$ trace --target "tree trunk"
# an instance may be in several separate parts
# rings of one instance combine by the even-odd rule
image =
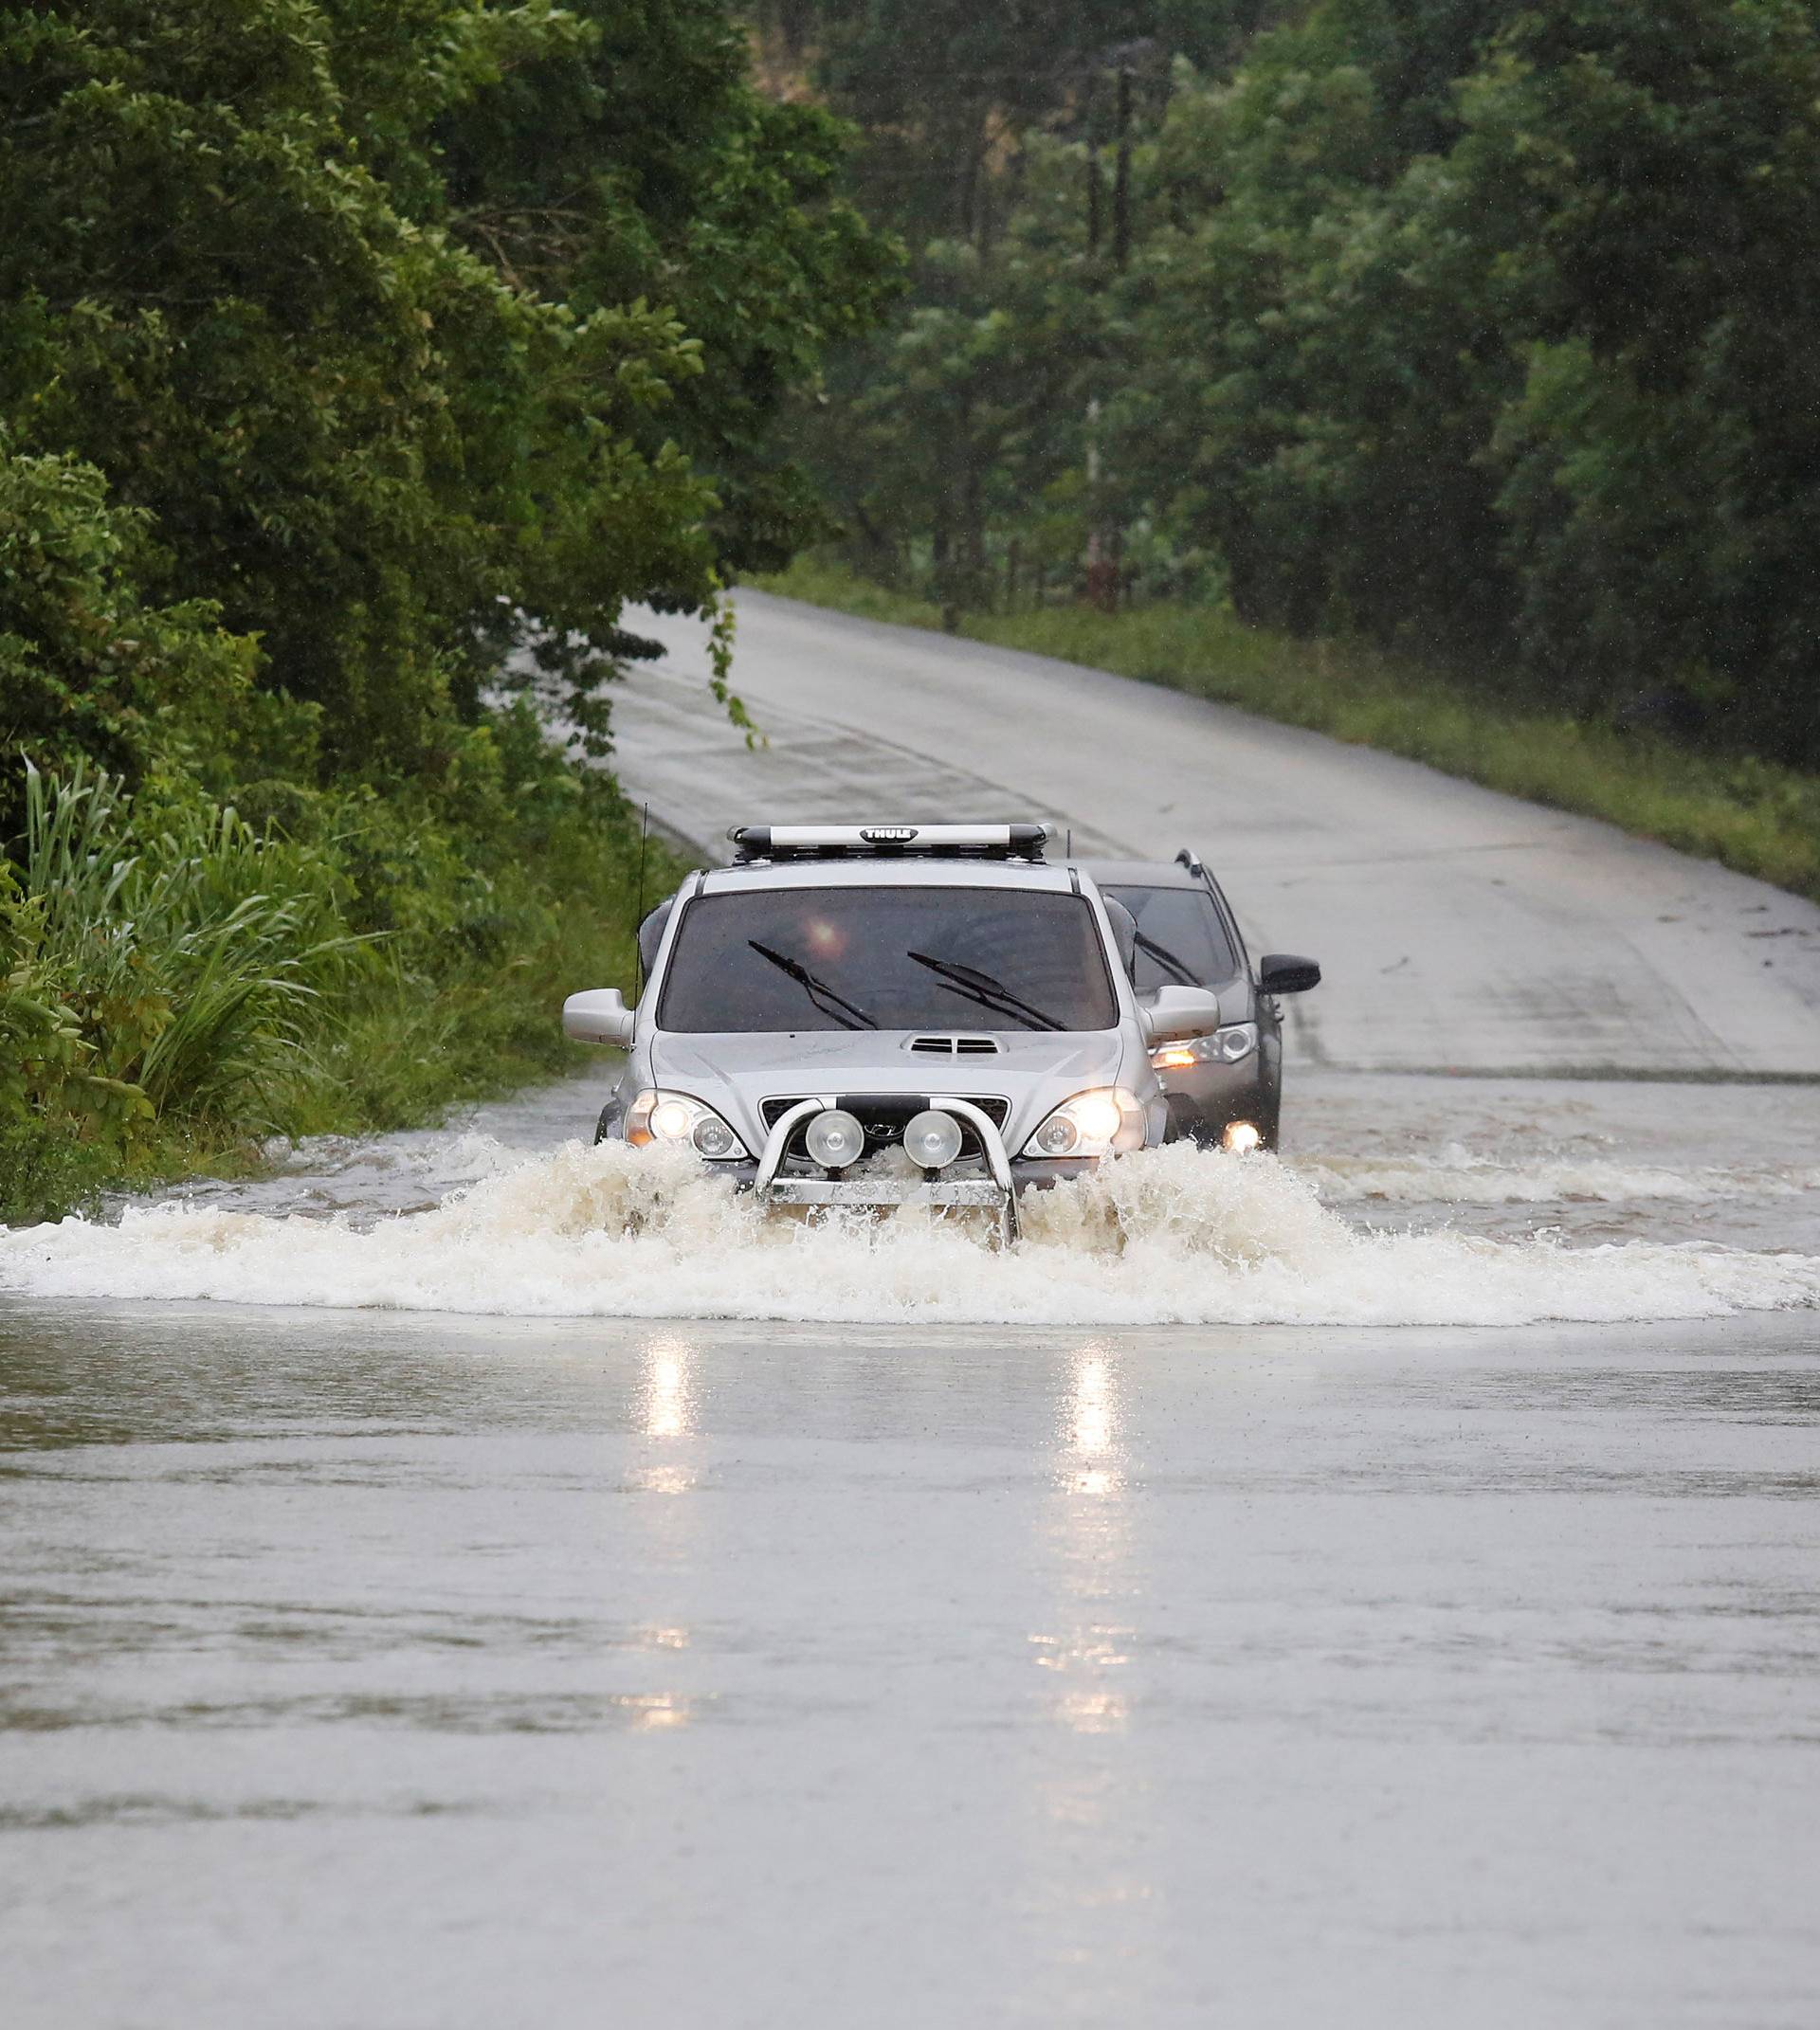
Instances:
[[[980,476],[977,463],[970,462],[964,485],[963,503],[964,563],[966,571],[965,599],[970,604],[976,602],[989,609],[993,602],[986,564]]]
[[[1131,244],[1131,148],[1130,143],[1131,75],[1128,69],[1119,68],[1117,82],[1117,139],[1113,204],[1114,265],[1122,273],[1128,266]]]

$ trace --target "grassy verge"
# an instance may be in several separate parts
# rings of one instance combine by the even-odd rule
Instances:
[[[1820,778],[1757,759],[1702,754],[1547,714],[1502,706],[1486,693],[1356,643],[1300,640],[1251,627],[1217,609],[1161,606],[1111,615],[1072,606],[1010,615],[964,614],[959,630],[971,638],[1032,651],[1174,688],[1415,760],[1531,801],[1609,821],[1624,828],[1820,900]],[[941,612],[931,603],[871,584],[827,561],[805,558],[786,573],[757,581],[763,589],[868,618],[930,628],[941,626]]]
[[[577,770],[547,747],[530,717],[506,716],[470,733],[435,795],[358,788],[307,792],[286,779],[245,786],[232,810],[190,779],[148,784],[131,798],[100,775],[34,780],[28,830],[15,861],[0,860],[0,1223],[22,1224],[84,1205],[102,1188],[256,1169],[268,1137],[366,1133],[414,1124],[587,1061],[560,1034],[560,1000],[582,986],[630,985],[641,849],[635,821],[608,777]],[[647,899],[668,893],[685,869],[655,838],[644,849]]]

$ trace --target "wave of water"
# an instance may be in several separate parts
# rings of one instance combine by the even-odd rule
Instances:
[[[1311,1180],[1269,1156],[1230,1157],[1180,1144],[1125,1158],[1089,1178],[1025,1200],[1026,1240],[1010,1253],[989,1245],[979,1225],[910,1208],[882,1220],[849,1215],[807,1220],[767,1211],[702,1171],[691,1155],[574,1144],[507,1166],[436,1205],[362,1228],[347,1219],[263,1214],[195,1203],[129,1207],[115,1224],[78,1221],[0,1233],[0,1290],[39,1297],[196,1300],[521,1315],[680,1316],[874,1322],[1443,1324],[1671,1319],[1820,1305],[1820,1258],[1642,1241],[1574,1248],[1543,1236],[1502,1241],[1445,1231],[1389,1235],[1359,1232],[1321,1204]]]

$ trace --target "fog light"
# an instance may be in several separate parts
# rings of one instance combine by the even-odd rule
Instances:
[[[962,1148],[962,1132],[955,1117],[943,1112],[932,1109],[923,1111],[912,1118],[903,1131],[903,1147],[912,1160],[924,1169],[940,1169],[955,1161]]]
[[[1229,1124],[1223,1133],[1223,1148],[1229,1152],[1244,1154],[1261,1148],[1263,1138],[1260,1130],[1250,1122],[1240,1121]]]
[[[858,1159],[864,1148],[864,1135],[862,1123],[846,1110],[832,1109],[812,1116],[805,1132],[805,1147],[810,1158],[825,1169],[842,1169]]]

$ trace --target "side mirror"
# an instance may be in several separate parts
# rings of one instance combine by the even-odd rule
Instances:
[[[629,1048],[633,1038],[635,1016],[626,1006],[622,991],[616,988],[581,992],[568,997],[563,1006],[563,1025],[566,1034],[572,1039]]]
[[[1259,961],[1259,985],[1262,991],[1270,994],[1292,994],[1310,990],[1320,984],[1322,970],[1316,961],[1291,954],[1266,954]]]
[[[1218,1030],[1221,1019],[1218,996],[1204,988],[1174,985],[1159,987],[1150,1006],[1139,1011],[1149,1042],[1155,1044],[1182,1042]]]

